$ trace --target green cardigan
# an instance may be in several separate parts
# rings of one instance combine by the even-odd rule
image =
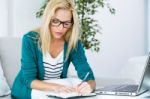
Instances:
[[[39,34],[36,32],[30,31],[30,32],[24,35],[22,39],[22,44],[21,65],[21,69],[16,78],[13,84],[12,88],[11,95],[13,99],[31,99],[31,90],[32,92],[31,86],[31,82],[36,79],[40,80],[44,80],[44,72],[43,59],[43,55],[41,51],[39,46],[38,41]],[[61,76],[61,78],[66,78],[67,76],[68,69],[70,62],[72,62],[77,72],[79,78],[82,79],[83,79],[87,72],[90,72],[90,74],[86,80],[95,80],[92,70],[87,62],[86,56],[85,55],[84,50],[80,41],[77,43],[76,50],[74,50],[72,49],[69,55],[69,58],[64,62],[63,66],[63,70]],[[67,48],[68,45],[67,42],[65,42],[64,47],[64,60],[65,60]]]

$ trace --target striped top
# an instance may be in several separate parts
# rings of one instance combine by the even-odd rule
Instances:
[[[48,52],[47,54],[43,56],[43,60],[44,70],[45,68],[44,80],[55,79],[59,79],[61,75],[63,68],[63,55],[64,51],[62,50],[56,58],[53,58]]]

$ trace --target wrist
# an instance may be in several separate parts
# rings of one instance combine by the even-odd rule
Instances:
[[[89,80],[87,83],[89,84],[91,88],[91,92],[95,91],[96,85],[96,84],[94,80]]]

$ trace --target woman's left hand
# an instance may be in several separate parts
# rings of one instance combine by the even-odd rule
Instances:
[[[78,95],[86,95],[90,94],[93,90],[90,85],[86,82],[82,82],[84,83],[80,84],[76,87],[76,91],[80,94]]]

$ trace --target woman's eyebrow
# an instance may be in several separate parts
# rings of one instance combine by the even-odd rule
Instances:
[[[53,19],[60,20],[58,21],[65,22],[72,22],[72,20],[61,21],[60,19],[56,18],[51,18]]]

